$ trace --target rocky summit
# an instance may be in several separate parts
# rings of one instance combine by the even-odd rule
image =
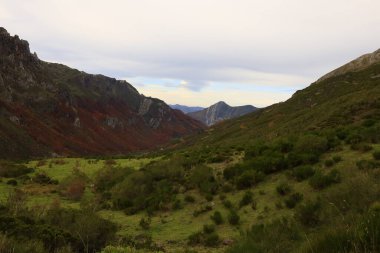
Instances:
[[[189,116],[200,121],[208,126],[210,126],[222,121],[229,119],[235,118],[252,112],[257,110],[258,108],[250,105],[242,106],[232,107],[222,101],[221,101],[209,107],[202,110],[196,112],[188,113]]]
[[[51,154],[68,155],[89,155],[122,154],[135,151],[152,149],[164,144],[174,138],[198,132],[204,128],[202,124],[179,111],[171,109],[168,105],[159,99],[143,96],[128,82],[100,75],[93,75],[59,64],[45,62],[30,52],[28,42],[20,39],[17,35],[11,36],[4,28],[0,28],[0,157],[20,157],[39,156]]]

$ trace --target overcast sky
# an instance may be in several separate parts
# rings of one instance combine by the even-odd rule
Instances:
[[[36,51],[40,58],[47,61],[62,63],[90,73],[99,73],[128,81],[146,96],[158,97],[169,103],[206,106],[222,100],[232,105],[252,104],[258,106],[266,106],[287,99],[297,90],[305,87],[327,72],[361,55],[380,49],[380,0],[106,0],[0,0],[0,24],[12,34],[17,34],[22,38],[28,40],[32,51]]]

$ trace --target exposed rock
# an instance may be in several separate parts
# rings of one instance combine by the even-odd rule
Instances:
[[[13,115],[9,117],[9,120],[15,124],[18,125],[20,125],[20,118],[14,115]]]
[[[143,98],[143,99],[140,105],[139,109],[138,114],[143,116],[144,115],[149,111],[150,107],[151,106],[153,101],[151,99],[147,98]]]
[[[79,118],[80,117],[76,117],[74,122],[74,126],[79,128],[80,126],[81,128],[81,122]]]
[[[258,109],[250,105],[244,106],[232,107],[225,103],[226,102],[221,101],[207,108],[197,112],[188,113],[189,116],[195,119],[200,121],[209,126],[224,120],[235,118],[249,113]]]
[[[349,72],[356,72],[364,69],[373,64],[380,63],[380,49],[378,49],[378,50],[372,53],[366,54],[336,69],[320,78],[317,82],[320,82],[326,79],[337,76],[342,75]]]
[[[229,246],[227,245],[231,245],[235,242],[231,239],[225,239],[222,241],[223,245]]]

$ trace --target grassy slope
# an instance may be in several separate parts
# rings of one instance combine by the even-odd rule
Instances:
[[[208,203],[196,190],[185,193],[193,195],[196,199],[195,204],[185,204],[184,208],[176,211],[160,212],[153,217],[150,229],[145,231],[140,228],[139,222],[142,217],[146,217],[144,211],[134,215],[127,215],[120,211],[104,210],[99,211],[100,215],[120,225],[119,235],[127,235],[150,234],[154,240],[171,252],[180,252],[187,244],[187,239],[189,235],[201,230],[204,224],[211,224],[210,216],[213,211],[202,214],[197,217],[193,217],[193,213],[199,206]],[[293,217],[293,210],[284,207],[279,209],[276,205],[285,199],[276,192],[276,186],[283,181],[288,181],[292,186],[294,192],[302,192],[305,200],[314,198],[322,192],[311,188],[307,181],[297,182],[287,176],[287,171],[267,176],[265,181],[253,188],[254,198],[257,203],[257,210],[253,210],[250,206],[243,207],[238,212],[241,218],[241,225],[237,227],[229,225],[226,221],[216,229],[222,239],[229,239],[238,240],[241,233],[254,224],[267,223],[279,217]],[[355,152],[346,147],[342,150],[326,154],[316,166],[327,171],[322,162],[336,155],[340,155],[344,159],[333,167],[339,169],[343,176],[343,183],[347,178],[354,177],[362,172],[356,169],[355,160],[371,158],[371,153]],[[48,161],[46,165],[37,168],[36,172],[44,171],[54,179],[62,179],[69,175],[73,167],[79,163],[81,170],[91,178],[97,170],[103,165],[103,160],[95,164],[88,164],[86,159],[69,158],[64,160],[68,163],[61,165],[53,165],[49,169],[49,163],[55,159]],[[31,206],[37,206],[50,205],[54,199],[61,198],[61,205],[73,208],[79,208],[80,203],[67,200],[54,193],[50,193],[48,186],[32,185],[22,186],[30,193],[29,202]],[[150,161],[149,159],[120,159],[117,163],[138,169],[142,165]],[[244,192],[237,190],[224,195],[237,206]],[[225,220],[228,212],[217,195],[213,200],[214,206],[213,210],[220,210]],[[195,247],[200,252],[223,252],[226,246],[217,248]],[[3,197],[11,187],[2,182],[0,187]],[[228,163],[209,164],[217,170],[223,169]],[[29,166],[35,166],[38,161],[30,161]],[[322,191],[329,191],[337,186],[332,186]],[[184,198],[182,193],[178,198]],[[374,148],[380,148],[378,144]]]
[[[318,83],[314,83],[305,89],[297,92],[290,99],[285,102],[273,105],[237,119],[224,122],[210,129],[204,134],[197,139],[188,139],[186,143],[193,144],[195,147],[207,145],[214,146],[239,145],[246,146],[260,139],[270,140],[280,136],[286,136],[290,134],[295,134],[299,131],[314,130],[354,123],[368,114],[376,112],[380,117],[379,107],[380,109],[380,64],[376,64],[365,70],[328,79]]]

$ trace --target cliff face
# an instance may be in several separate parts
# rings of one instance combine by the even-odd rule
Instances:
[[[129,83],[100,75],[91,75],[60,64],[47,63],[38,59],[37,54],[30,54],[28,42],[20,39],[16,36],[10,36],[4,28],[0,28],[0,157],[22,157],[44,155],[54,153],[66,155],[94,155],[117,154],[156,148],[175,138],[198,132],[203,129],[203,125],[180,112],[172,109],[161,100],[143,96]]]
[[[209,107],[197,112],[188,113],[189,116],[204,123],[205,125],[210,126],[221,121],[238,117],[249,113],[258,109],[253,106],[249,105],[243,106],[232,107],[225,103],[226,102],[221,101]]]

